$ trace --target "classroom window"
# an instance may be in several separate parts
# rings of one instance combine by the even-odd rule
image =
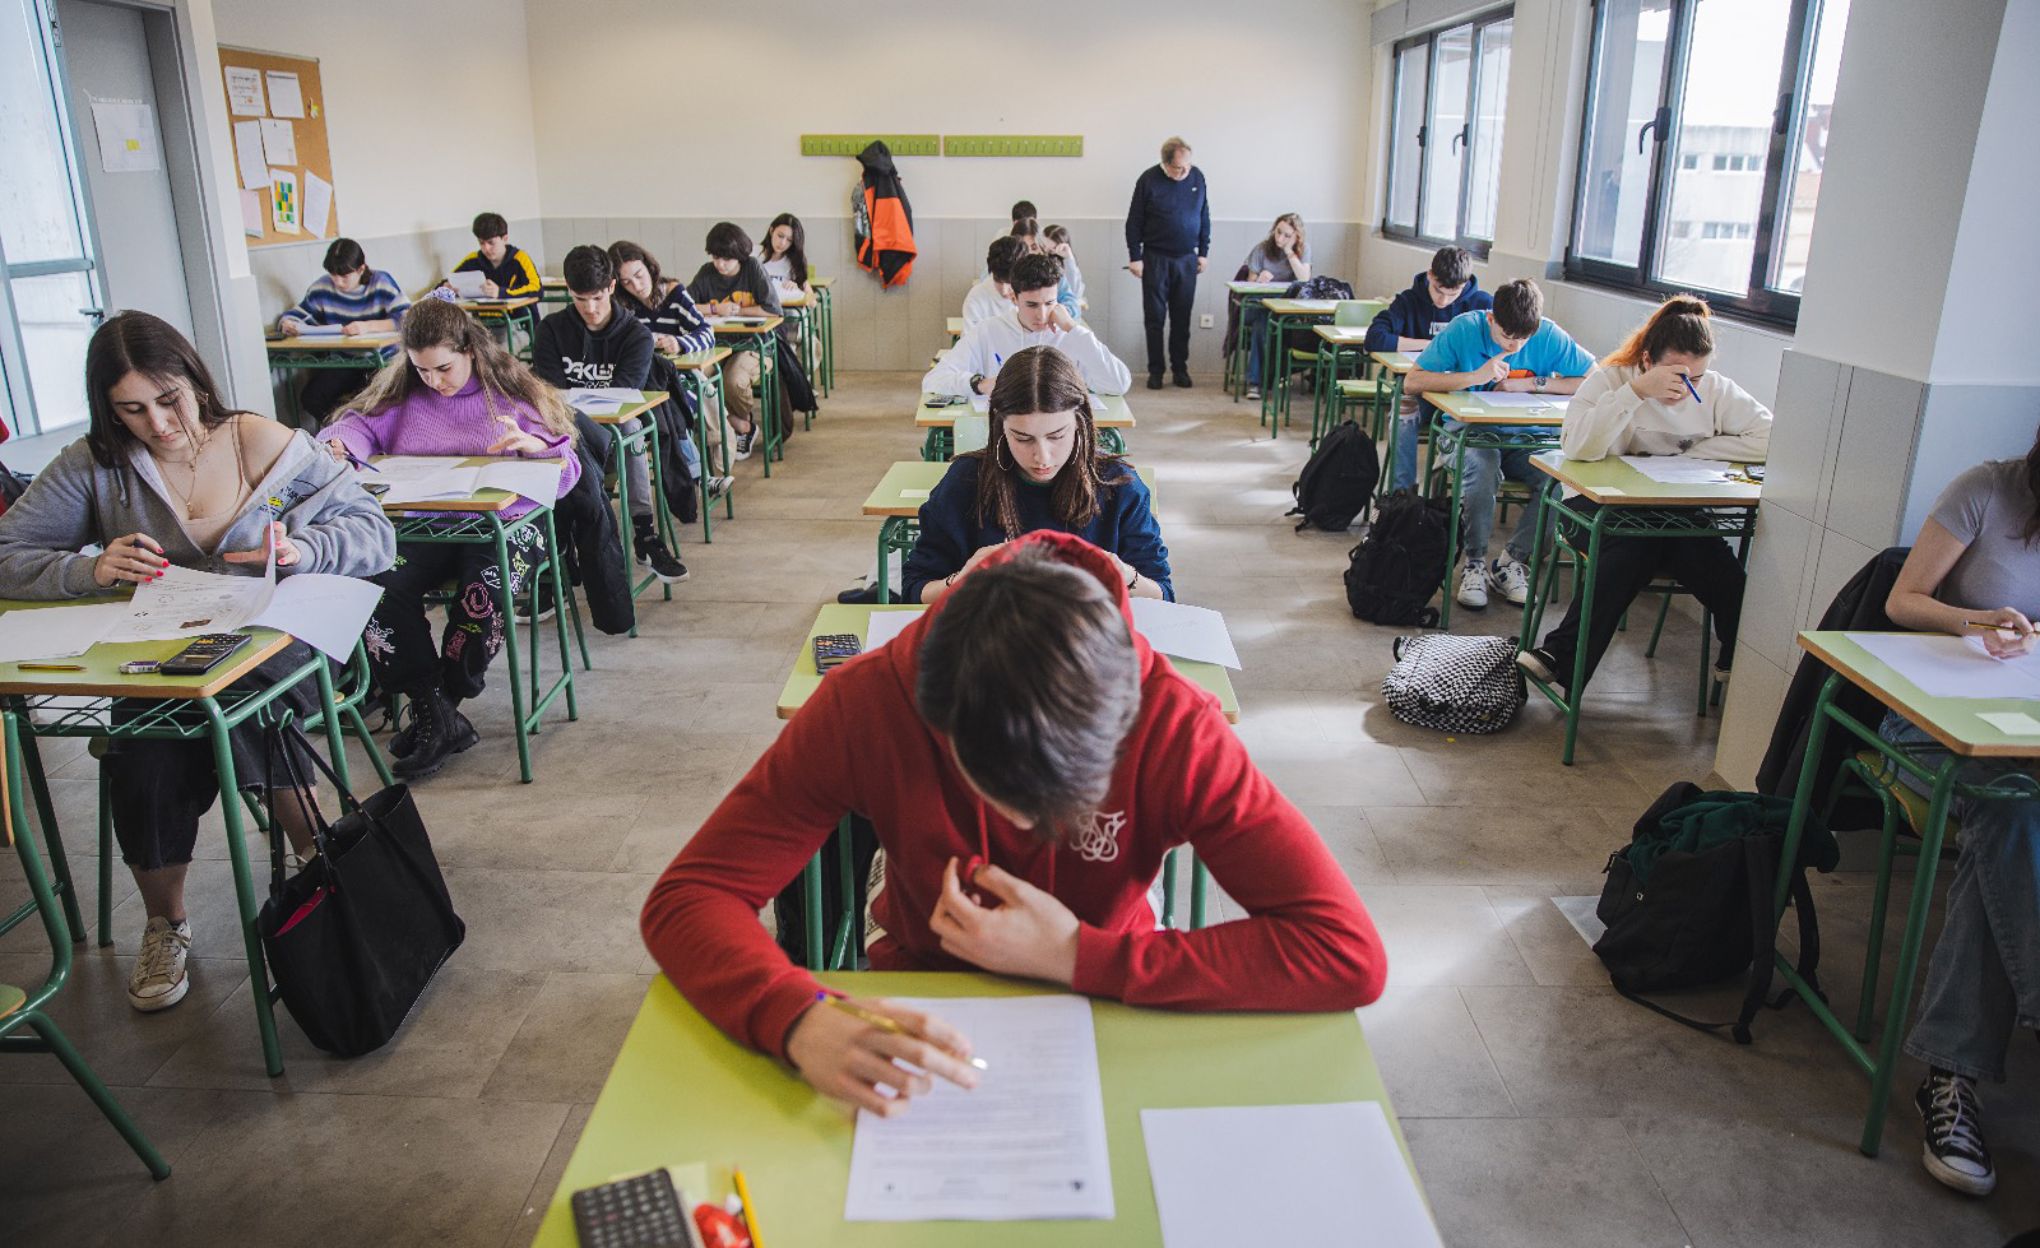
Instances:
[[[1457,242],[1483,254],[1494,233],[1512,27],[1511,10],[1504,9],[1398,44],[1394,52],[1395,78],[1390,138],[1389,181],[1382,227],[1384,234],[1440,243]]]
[[[1717,308],[1788,325],[1796,320],[1850,0],[1596,0],[1568,276],[1652,293],[1690,289],[1707,295]]]

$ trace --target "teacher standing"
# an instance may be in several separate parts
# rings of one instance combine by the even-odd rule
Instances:
[[[1204,174],[1192,165],[1192,148],[1180,137],[1170,137],[1161,147],[1161,163],[1144,171],[1137,179],[1126,223],[1130,273],[1141,279],[1147,347],[1148,389],[1161,389],[1164,364],[1163,331],[1165,316],[1169,324],[1168,361],[1176,387],[1192,386],[1188,365],[1190,326],[1197,276],[1205,270],[1210,244],[1210,214]]]

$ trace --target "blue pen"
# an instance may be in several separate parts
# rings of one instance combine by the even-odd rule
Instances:
[[[1696,403],[1697,404],[1702,402],[1701,398],[1688,375],[1681,374],[1681,379]]]
[[[1002,366],[1003,361],[1001,354],[995,352],[994,354],[995,370]]]
[[[371,470],[371,465],[359,458],[342,443],[334,443],[340,446],[347,461],[356,468],[362,470]]]

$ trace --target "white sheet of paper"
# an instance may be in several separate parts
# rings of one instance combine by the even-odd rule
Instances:
[[[0,615],[0,662],[15,662],[76,656],[84,653],[97,643],[127,616],[127,603],[105,603],[85,605],[12,610]]]
[[[344,326],[316,324],[301,321],[298,326],[298,335],[302,337],[315,338],[339,338],[344,336]]]
[[[1983,649],[1980,640],[1936,634],[1882,633],[1847,633],[1849,637],[1932,697],[1991,699],[2016,698],[2040,698],[2040,652],[2009,660],[1992,659]]]
[[[153,171],[162,168],[154,110],[149,104],[129,101],[94,101],[91,106],[103,169],[109,173]]]
[[[238,190],[244,235],[260,238],[264,232],[263,209],[260,190]]]
[[[413,456],[393,455],[376,460],[371,470],[364,472],[364,480],[382,479],[388,481],[425,477],[462,467],[466,457],[442,456]]]
[[[909,625],[925,613],[925,608],[909,610],[873,611],[870,616],[863,647],[864,652],[868,652],[883,647],[900,634]]]
[[[1243,1244],[1365,1244],[1372,1248],[1437,1248],[1442,1243],[1378,1101],[1332,1104],[1142,1110],[1142,1129],[1165,1248],[1235,1248]]]
[[[306,232],[315,238],[325,238],[330,224],[334,190],[333,186],[314,171],[307,169],[304,175],[303,199],[304,203],[303,222]]]
[[[243,188],[258,191],[270,185],[268,167],[263,157],[261,126],[260,121],[236,121],[233,126],[238,171]]]
[[[988,1066],[977,1088],[967,1093],[941,1080],[904,1115],[885,1120],[860,1109],[855,1129],[844,1218],[852,1222],[1001,1221],[1114,1218],[1115,1209],[1091,1005],[1085,998],[1062,994],[1005,998],[963,998],[901,1002],[939,1016],[962,1031]],[[1242,1206],[1259,1205],[1234,1194]]]
[[[641,392],[635,389],[615,387],[590,387],[586,388],[571,388],[562,392],[562,398],[575,410],[591,415],[599,415],[615,412],[627,405],[638,403],[642,397]],[[481,278],[477,272],[455,276],[470,276]]]
[[[249,623],[282,631],[318,649],[335,660],[348,660],[383,592],[381,587],[367,580],[330,574],[304,573],[286,577],[276,585],[271,601]]]
[[[1569,396],[1506,391],[1483,391],[1477,396],[1482,402],[1491,407],[1532,409],[1555,408],[1563,410],[1568,406]]]
[[[100,639],[111,643],[193,637],[208,633],[232,632],[247,625],[269,605],[275,588],[273,579],[208,573],[172,565],[156,580],[137,587],[125,618]]]
[[[1653,481],[1670,484],[1726,484],[1735,466],[1724,461],[1700,459],[1683,456],[1621,456],[1622,461]]]
[[[292,171],[272,168],[269,172],[271,199],[271,219],[274,232],[293,234],[298,233],[301,208],[297,175]]]
[[[305,114],[299,76],[295,72],[273,71],[266,72],[270,111],[277,118],[303,118]]]
[[[228,66],[223,69],[232,115],[236,117],[261,117],[267,114],[260,70],[250,67]]]
[[[486,275],[477,270],[466,270],[449,273],[447,278],[448,284],[456,295],[464,299],[474,299],[482,297]]]
[[[980,414],[988,414],[989,406],[989,396],[982,394],[970,395],[970,404],[974,412]]]
[[[560,480],[563,474],[563,464],[558,460],[533,459],[529,460],[508,460],[490,464],[480,470],[477,488],[491,488],[509,491],[536,502],[550,505],[558,499]]]
[[[1237,671],[1241,664],[1222,614],[1215,610],[1157,599],[1135,597],[1131,601],[1134,624],[1156,650],[1175,658],[1215,663]]]
[[[901,490],[900,494],[903,499],[914,500],[925,500],[930,496],[931,490],[924,488],[911,488]]]
[[[298,163],[292,121],[265,118],[259,122],[262,134],[265,158],[271,166],[293,166]]]
[[[1979,712],[1977,717],[1996,729],[2009,735],[2040,735],[2040,721],[2023,712]]]
[[[402,476],[388,482],[388,488],[379,495],[379,502],[388,505],[471,497],[479,487],[480,469],[475,467],[453,467],[434,473]]]

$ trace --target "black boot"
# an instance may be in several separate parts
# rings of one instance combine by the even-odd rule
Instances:
[[[471,723],[441,689],[436,687],[411,696],[413,734],[410,752],[391,765],[393,774],[406,780],[424,779],[438,772],[452,755],[467,750],[479,741],[478,734]]]

